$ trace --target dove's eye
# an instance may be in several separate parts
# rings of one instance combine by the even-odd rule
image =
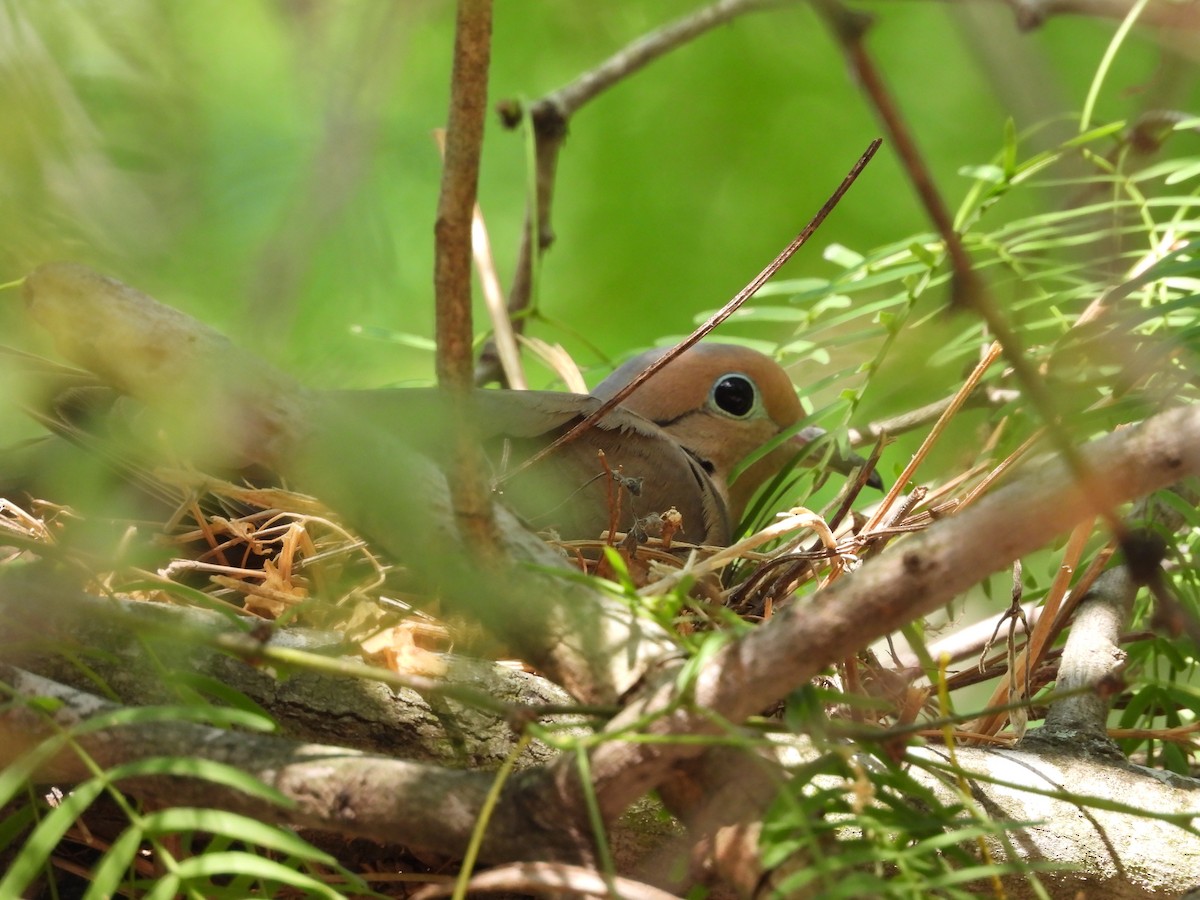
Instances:
[[[746,376],[738,373],[722,375],[715,383],[710,394],[710,403],[718,410],[726,415],[738,418],[745,418],[756,408],[758,392],[753,381]]]

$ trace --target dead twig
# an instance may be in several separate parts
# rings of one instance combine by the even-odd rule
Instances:
[[[846,433],[850,446],[857,448],[878,440],[885,435],[891,437],[921,428],[937,420],[950,406],[958,401],[958,392],[956,394],[895,416],[869,423],[861,428],[848,428]],[[1018,399],[1020,395],[1016,390],[985,386],[977,386],[962,404],[963,408],[978,408],[997,409]]]
[[[1053,625],[1089,539],[1093,533],[1094,522],[1087,518],[1076,526],[1068,540],[1059,569],[1044,601],[1041,614],[1025,648],[1012,663],[1017,671],[1032,672],[1040,666],[1055,632]],[[979,734],[995,734],[1005,723],[1008,714],[1001,712],[993,712],[980,717],[969,730]],[[1008,682],[1003,682],[995,687],[987,707],[998,707],[1010,700]],[[1074,592],[1081,597],[1086,591],[1087,585]]]
[[[553,244],[552,212],[558,157],[567,134],[571,117],[590,100],[639,71],[654,61],[744,14],[796,4],[796,0],[719,0],[633,41],[593,69],[524,108],[513,100],[499,104],[501,119],[506,127],[514,128],[527,119],[533,129],[535,164],[534,196],[528,208],[513,281],[508,294],[508,314],[517,335],[521,334],[532,297],[536,260]],[[476,384],[484,385],[496,380],[501,374],[497,347],[489,340],[481,354],[475,377]]]
[[[932,447],[941,436],[949,422],[958,411],[988,369],[1000,355],[1000,346],[994,343],[961,386],[954,399],[946,408],[907,465],[862,531],[863,539],[869,539],[873,531],[890,521],[891,509]]]

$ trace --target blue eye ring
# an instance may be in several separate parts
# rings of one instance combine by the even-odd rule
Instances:
[[[723,375],[716,379],[710,392],[709,403],[712,408],[721,414],[736,419],[748,418],[759,407],[759,392],[753,380],[742,373],[732,372]]]

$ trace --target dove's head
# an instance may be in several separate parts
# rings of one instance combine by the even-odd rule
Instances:
[[[733,469],[755,451],[783,433],[794,430],[805,415],[788,374],[771,357],[742,346],[703,342],[683,353],[630,395],[621,405],[658,425],[701,462],[726,502],[734,521],[740,518],[753,492],[799,454],[812,437],[810,432],[797,433],[746,470],[730,485]],[[629,360],[595,388],[594,395],[607,399],[665,353],[665,349],[655,349]]]

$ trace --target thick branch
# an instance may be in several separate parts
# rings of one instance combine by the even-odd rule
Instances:
[[[494,778],[490,773],[462,771],[360,753],[335,746],[296,742],[269,735],[226,730],[169,718],[81,731],[74,739],[101,769],[152,757],[201,758],[236,767],[283,794],[293,805],[287,809],[209,780],[150,775],[121,782],[120,787],[145,800],[171,805],[226,809],[269,821],[365,838],[461,859]],[[502,801],[494,810],[483,848],[485,859],[510,860],[533,856],[570,861],[587,859],[587,850],[576,845],[561,821],[539,824],[533,809]],[[116,705],[15,668],[0,665],[0,678],[14,690],[17,699],[52,698],[63,703],[54,714],[56,726],[68,728],[117,709]],[[37,712],[13,702],[0,715],[0,766],[10,765],[22,752],[57,734]],[[42,762],[34,776],[43,783],[77,783],[91,777],[93,771],[68,746]]]
[[[1074,617],[1058,670],[1056,689],[1067,691],[1078,688],[1090,689],[1085,693],[1066,697],[1051,704],[1042,727],[1028,733],[1021,742],[1021,748],[1039,751],[1053,748],[1078,754],[1086,750],[1091,755],[1123,760],[1125,756],[1107,734],[1107,722],[1110,696],[1119,686],[1127,655],[1120,645],[1121,636],[1130,614],[1137,587],[1124,566],[1117,566],[1103,573],[1083,599]]]
[[[322,660],[340,660],[346,644],[341,635],[304,629],[279,629],[257,642],[239,624],[215,612],[146,602],[91,597],[65,585],[9,574],[0,579],[0,661],[81,690],[93,690],[101,683],[112,700],[138,706],[172,703],[191,697],[196,675],[223,683],[266,709],[288,737],[444,765],[495,768],[514,750],[519,737],[510,724],[543,704],[568,705],[571,698],[541,677],[483,661],[446,656],[447,670],[424,696],[416,690],[353,676],[306,669],[299,659],[282,680],[277,675],[278,661],[269,655],[276,649],[306,652]],[[219,649],[233,643],[259,645],[255,661],[242,661]],[[547,761],[554,753],[539,742],[530,743],[521,763]],[[486,694],[487,709],[471,702],[474,693]]]
[[[792,606],[753,633],[728,645],[699,674],[692,693],[695,701],[655,720],[648,729],[657,734],[718,734],[717,717],[736,722],[779,700],[834,662],[946,603],[984,577],[1011,564],[1013,560],[1039,548],[1101,508],[1130,500],[1200,471],[1200,407],[1178,408],[1096,441],[1081,452],[1087,464],[1107,473],[1102,491],[1081,489],[1058,459],[1027,468],[1027,474],[964,512],[898,544],[820,594],[807,606]],[[611,817],[664,779],[673,763],[702,751],[696,744],[614,743],[599,746],[592,763],[603,811]],[[668,682],[614,720],[612,729],[622,728],[642,716],[667,710],[677,699],[675,686]]]

